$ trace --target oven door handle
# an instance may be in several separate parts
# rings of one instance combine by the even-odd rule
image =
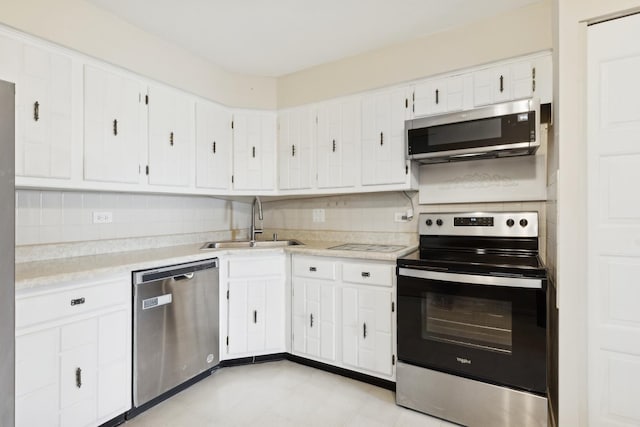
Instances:
[[[519,288],[542,289],[543,286],[542,279],[512,277],[475,275],[433,271],[417,270],[406,268],[399,268],[398,275],[408,277],[469,284],[510,287]]]

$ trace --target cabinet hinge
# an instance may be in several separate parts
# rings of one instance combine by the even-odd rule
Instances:
[[[149,96],[147,93],[145,96],[145,105],[148,105],[149,103]]]
[[[392,355],[392,365],[395,365],[396,363],[395,355]]]
[[[149,175],[149,167],[150,166],[146,165],[145,170],[146,175]]]
[[[391,311],[394,312],[395,312],[395,302],[392,302],[391,305]]]

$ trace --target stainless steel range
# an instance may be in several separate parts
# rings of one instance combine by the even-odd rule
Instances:
[[[489,212],[420,214],[420,249],[397,261],[398,329],[397,404],[461,424],[472,426],[547,426],[546,371],[546,271],[538,255],[538,216],[536,212]]]

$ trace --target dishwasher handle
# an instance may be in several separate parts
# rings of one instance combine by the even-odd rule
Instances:
[[[201,261],[186,263],[153,269],[134,272],[134,285],[151,282],[168,278],[173,278],[177,280],[191,279],[196,272],[218,267],[218,258],[214,258]]]
[[[192,280],[195,274],[194,272],[190,272],[192,273],[187,273],[175,276],[173,276],[173,280],[177,281],[188,280]]]

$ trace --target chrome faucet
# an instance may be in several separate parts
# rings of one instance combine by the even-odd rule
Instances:
[[[255,208],[257,202],[258,208],[258,216],[260,221],[263,221],[263,214],[262,205],[260,199],[256,196],[253,201],[252,205],[251,216],[251,226],[250,233],[251,241],[256,241],[256,234],[264,233],[262,227],[256,229],[255,218]]]

